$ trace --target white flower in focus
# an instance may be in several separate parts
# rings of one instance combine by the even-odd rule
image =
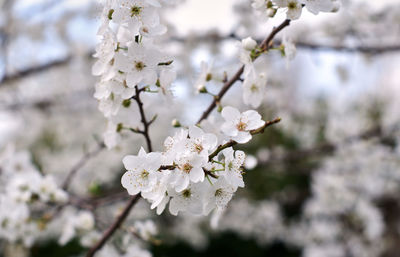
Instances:
[[[195,182],[203,182],[205,175],[202,167],[206,162],[201,156],[197,154],[187,153],[183,153],[177,157],[174,163],[178,166],[173,172],[173,177],[174,177],[172,185],[178,193],[180,192],[188,187],[190,181]]]
[[[235,187],[244,187],[244,185],[242,173],[242,166],[244,163],[245,159],[245,155],[243,151],[237,150],[239,151],[234,151],[232,147],[231,147],[224,149],[222,152],[225,158],[225,170],[221,175],[225,177],[226,181],[231,185]]]
[[[131,195],[135,195],[142,191],[142,192],[146,192],[151,191],[153,187],[157,182],[157,172],[161,165],[161,154],[156,152],[152,152],[147,154],[142,147],[139,152],[138,156],[134,156],[130,155],[124,157],[123,161],[124,165],[127,170],[124,174],[121,179],[122,186],[127,189],[128,193]]]
[[[286,15],[287,13],[287,19],[294,20],[300,18],[302,11],[302,4],[297,0],[273,0],[276,5],[281,8],[287,8]]]
[[[151,202],[151,209],[157,208],[156,212],[158,215],[162,213],[165,209],[166,205],[169,201],[169,197],[167,193],[168,187],[168,185],[171,179],[171,171],[169,170],[162,170],[162,172],[159,172],[155,175],[157,175],[157,181],[150,191],[144,192],[141,193],[142,197],[146,199]]]
[[[228,183],[224,177],[220,177],[209,187],[205,195],[205,208],[204,212],[206,216],[207,215],[216,207],[219,209],[224,209],[232,198],[237,189],[237,186],[233,186],[232,184]]]
[[[126,54],[120,51],[116,54],[115,59],[115,65],[117,68],[119,70],[126,73],[126,82],[128,87],[135,87],[139,83],[143,83],[147,85],[154,85],[157,80],[157,76],[156,69],[159,62],[162,61],[161,57],[161,53],[157,49],[137,43],[133,43],[128,46],[128,50]]]
[[[195,184],[191,183],[186,189],[180,192],[176,192],[172,190],[168,192],[171,197],[169,206],[169,210],[171,214],[176,216],[180,211],[187,212],[194,214],[198,214],[198,215],[203,213],[203,202],[202,200],[204,188],[204,183],[197,183]]]
[[[190,126],[188,131],[189,135],[189,139],[187,141],[187,148],[193,153],[195,153],[203,157],[205,162],[207,162],[209,153],[211,151],[216,147],[217,143],[217,138],[214,134],[210,133],[204,133],[204,131],[200,128],[196,126]]]
[[[250,131],[257,129],[264,125],[265,123],[261,118],[260,114],[253,110],[249,110],[242,113],[240,113],[237,109],[233,107],[227,106],[221,112],[222,116],[225,120],[221,127],[222,132],[238,143],[246,143],[250,141],[252,137]]]
[[[243,100],[246,105],[249,105],[255,108],[259,107],[264,97],[265,89],[267,81],[266,73],[262,73],[258,74],[254,71],[255,72],[250,72],[245,78],[243,82]]]
[[[129,29],[133,35],[137,35],[141,27],[149,28],[157,26],[159,23],[159,17],[157,11],[155,7],[160,7],[160,5],[157,1],[153,0],[118,0],[114,8],[112,15],[112,21],[125,27]]]

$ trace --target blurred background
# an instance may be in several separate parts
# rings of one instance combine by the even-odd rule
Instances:
[[[158,227],[161,244],[149,244],[153,256],[177,257],[182,256],[281,256],[333,257],[340,256],[380,256],[395,257],[400,255],[400,84],[400,2],[396,0],[342,0],[342,6],[338,13],[321,13],[316,16],[304,10],[301,19],[294,21],[273,42],[278,48],[284,35],[296,44],[298,54],[290,63],[277,51],[272,50],[263,61],[268,78],[265,100],[259,110],[266,119],[283,118],[281,123],[268,129],[249,144],[241,147],[249,156],[246,164],[245,189],[239,190],[221,218],[217,229],[210,228],[210,217],[172,216],[166,212],[158,218],[143,200],[132,213],[130,221],[153,218]],[[28,150],[35,166],[44,174],[53,174],[60,183],[82,156],[96,148],[106,128],[106,123],[93,96],[96,79],[91,73],[102,5],[96,0],[0,0],[0,152],[10,145],[20,150]],[[159,151],[165,137],[175,132],[170,120],[177,118],[184,124],[194,123],[211,100],[210,95],[196,95],[194,85],[203,61],[212,64],[214,77],[222,79],[224,71],[231,75],[239,66],[238,47],[240,39],[250,36],[260,41],[286,16],[279,12],[275,18],[267,20],[257,16],[247,0],[184,0],[177,0],[175,5],[161,10],[162,19],[169,29],[160,42],[172,57],[179,76],[173,85],[174,101],[167,110],[161,108],[155,99],[149,99],[146,108],[159,115],[150,133]],[[124,170],[121,161],[123,155],[136,153],[144,141],[140,136],[123,132],[123,143],[114,150],[102,150],[81,168],[71,189],[75,195],[98,197],[122,191],[119,181]],[[48,234],[27,248],[17,242],[11,243],[0,238],[0,256],[81,256],[87,250],[79,244],[79,237],[64,246],[57,245],[57,240]],[[109,224],[113,213],[123,205],[123,198],[100,207],[96,212]],[[223,105],[233,104],[243,110],[249,107],[238,104],[241,94],[241,86],[235,85],[223,101]],[[217,92],[221,86],[220,81],[210,81],[210,91]]]

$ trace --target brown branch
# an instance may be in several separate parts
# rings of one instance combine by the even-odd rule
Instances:
[[[205,119],[206,119],[213,110],[217,105],[217,104],[236,81],[238,81],[244,70],[244,65],[242,65],[230,80],[229,80],[225,83],[220,91],[214,98],[214,99],[207,109],[204,112],[197,122],[197,124],[199,124]],[[273,29],[271,33],[269,35],[258,47],[264,51],[268,50],[270,48],[270,44],[275,36],[277,34],[286,27],[290,25],[290,20],[287,19],[277,27]]]
[[[400,51],[400,45],[370,45],[371,46],[364,45],[354,46],[354,47],[342,45],[325,45],[316,43],[296,41],[292,43],[294,43],[298,49],[323,50],[330,51],[356,52],[376,55],[381,54]],[[196,36],[194,36],[187,40],[179,37],[172,37],[172,40],[179,42],[185,42],[185,41],[201,43],[202,42],[210,42],[215,43],[226,40],[241,40],[241,37],[234,33],[223,35],[214,32]],[[281,40],[274,40],[275,45],[281,45]],[[257,40],[255,41],[261,42],[261,40]]]
[[[140,199],[140,195],[135,195],[137,196],[133,196],[125,207],[121,214],[116,218],[114,222],[104,233],[102,237],[89,251],[86,256],[87,257],[93,257],[98,250],[100,250],[111,237],[115,232],[122,224],[123,222],[128,216],[130,212],[133,207],[138,201]]]
[[[235,145],[239,143],[235,142],[237,141],[231,140],[226,143],[217,147],[217,148],[214,152],[209,155],[209,161],[213,161],[211,160],[216,156],[223,150],[227,148]],[[257,129],[253,130],[250,131],[250,134],[253,135],[263,133],[266,128],[270,126],[280,122],[281,120],[281,118],[277,118],[275,119],[270,121],[266,121],[264,125],[261,127]]]
[[[88,152],[72,167],[64,181],[62,185],[62,189],[67,190],[73,178],[80,169],[92,158],[96,156],[105,148],[105,144],[102,142],[100,143],[99,143],[96,149],[90,152]]]
[[[45,71],[49,69],[65,65],[71,61],[72,60],[72,56],[71,55],[61,59],[55,60],[48,63],[43,64],[36,66],[30,67],[19,71],[15,73],[6,75],[0,80],[0,84],[2,84],[9,83],[22,78],[38,73]]]
[[[139,90],[138,86],[135,86],[135,95],[131,98],[134,99],[136,101],[138,106],[141,118],[141,121],[144,127],[142,133],[145,138],[147,145],[148,151],[151,152],[152,152],[152,146],[151,139],[149,133],[149,128],[151,124],[155,120],[147,121],[143,106],[143,102],[142,102],[140,97],[140,93],[144,91],[144,88],[140,89]]]
[[[127,217],[133,207],[136,203],[141,197],[140,194],[132,197],[130,201],[127,204],[120,216],[118,216],[114,222],[108,230],[104,233],[102,237],[97,244],[90,249],[86,257],[92,257],[97,251],[101,249],[104,245],[121,225]],[[154,119],[148,122],[143,107],[143,103],[140,97],[140,93],[144,92],[144,88],[139,89],[138,86],[135,86],[135,95],[131,98],[136,101],[138,106],[141,118],[141,121],[144,127],[141,133],[145,138],[147,145],[148,151],[152,153],[152,145],[149,133],[149,128]]]

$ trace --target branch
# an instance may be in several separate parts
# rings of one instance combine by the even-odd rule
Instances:
[[[86,256],[87,257],[93,257],[98,250],[100,250],[109,239],[121,225],[125,219],[126,219],[134,205],[137,203],[140,198],[140,194],[132,197],[122,212],[117,218],[114,222],[104,233],[102,237],[89,251]]]
[[[88,251],[87,257],[92,257],[97,251],[101,249],[104,245],[121,225],[127,217],[133,207],[141,197],[140,194],[132,197],[130,201],[129,201],[121,214],[114,222],[111,226],[103,235],[99,242]],[[152,153],[152,145],[149,133],[149,127],[153,122],[155,118],[149,121],[147,121],[144,110],[143,106],[143,102],[142,102],[140,97],[140,93],[144,92],[144,88],[139,89],[138,86],[135,86],[135,95],[131,98],[136,101],[139,108],[140,115],[141,117],[141,121],[144,127],[140,133],[145,137],[147,145],[148,151]]]
[[[140,93],[144,91],[144,88],[140,89],[139,90],[138,86],[135,86],[135,95],[131,98],[134,99],[136,101],[139,108],[140,115],[141,117],[141,121],[144,127],[144,128],[141,134],[144,136],[147,144],[148,151],[151,152],[152,152],[152,146],[151,139],[149,133],[149,127],[154,120],[152,119],[151,121],[147,121],[143,107],[143,102],[142,102],[140,97]]]
[[[72,56],[70,55],[63,59],[61,59],[55,60],[48,63],[43,64],[36,66],[30,67],[19,71],[13,74],[6,75],[0,80],[0,84],[2,84],[9,83],[14,81],[28,76],[31,75],[45,71],[52,68],[65,65],[71,61],[72,60]]]
[[[231,140],[226,143],[217,147],[217,148],[214,152],[209,155],[209,162],[223,150],[227,148],[235,145],[239,143],[235,142],[237,141]],[[252,135],[264,133],[264,130],[268,127],[275,124],[280,122],[281,120],[281,118],[276,118],[276,119],[269,121],[265,122],[265,124],[261,127],[257,129],[253,130],[250,131],[251,136]]]
[[[92,158],[96,156],[105,148],[105,144],[102,142],[100,143],[99,143],[96,149],[90,152],[87,152],[72,168],[69,172],[67,176],[62,185],[62,189],[67,190],[73,178],[80,169]]]
[[[316,43],[296,41],[292,43],[294,43],[298,49],[302,49],[321,50],[334,51],[353,52],[357,52],[369,54],[374,54],[374,55],[387,53],[400,51],[400,45],[374,45],[368,46],[364,45],[360,45],[352,47],[343,45],[325,45]],[[216,43],[222,41],[231,39],[234,40],[242,40],[237,34],[233,33],[222,35],[214,32],[196,36],[194,36],[187,40],[191,42],[201,43],[202,42],[207,42]],[[183,42],[187,41],[180,37],[172,37],[172,40],[179,42]],[[282,41],[278,40],[275,40],[276,45],[280,45]],[[262,40],[255,40],[259,42]]]
[[[197,124],[199,124],[205,119],[206,119],[213,110],[217,105],[217,104],[236,81],[240,80],[240,76],[241,76],[244,70],[244,65],[242,65],[232,78],[225,83],[220,91],[214,98],[214,99],[207,109],[204,112],[200,118],[197,122]],[[290,20],[286,19],[283,23],[281,23],[278,27],[274,28],[267,38],[259,45],[259,48],[263,50],[264,51],[268,50],[270,48],[270,44],[275,36],[277,34],[286,27],[290,25]]]

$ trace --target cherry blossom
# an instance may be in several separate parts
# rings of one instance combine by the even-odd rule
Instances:
[[[256,111],[252,110],[247,111],[240,113],[236,108],[228,106],[229,107],[224,107],[221,113],[222,117],[225,119],[225,123],[222,124],[221,129],[224,134],[228,136],[233,140],[239,143],[246,143],[251,140],[252,137],[250,131],[257,129],[264,125],[265,122],[261,120],[261,116]]]

